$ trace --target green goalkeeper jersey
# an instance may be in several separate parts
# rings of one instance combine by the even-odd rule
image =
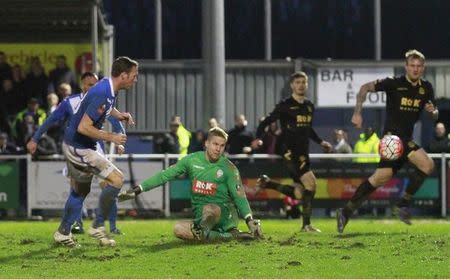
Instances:
[[[182,174],[186,174],[191,179],[191,192],[192,196],[191,201],[193,207],[202,206],[212,203],[217,204],[234,204],[238,210],[241,217],[245,219],[252,214],[241,180],[239,172],[235,165],[223,155],[215,162],[209,162],[206,158],[205,150],[190,154],[168,168],[145,180],[141,185],[144,191],[148,191],[158,186],[176,178]]]

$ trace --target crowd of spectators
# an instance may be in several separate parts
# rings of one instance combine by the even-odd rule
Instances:
[[[0,154],[20,154],[25,152],[25,146],[29,139],[36,130],[55,109],[60,101],[75,91],[79,90],[75,74],[68,66],[64,55],[59,55],[56,59],[55,68],[47,75],[38,56],[30,57],[24,67],[18,64],[10,65],[7,61],[7,54],[0,50],[0,97],[2,101],[0,105],[0,144],[1,142]],[[47,134],[43,136],[38,145],[38,155],[44,155],[60,153],[59,147],[62,139],[60,128],[49,129]]]

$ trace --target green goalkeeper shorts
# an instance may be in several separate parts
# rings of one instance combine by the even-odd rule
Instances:
[[[230,204],[213,204],[220,207],[221,211],[221,215],[219,221],[213,228],[213,230],[221,232],[226,232],[238,227],[239,217],[236,209],[234,205]],[[195,217],[194,222],[196,224],[200,224],[202,217],[203,208],[205,205],[194,207],[194,213]]]

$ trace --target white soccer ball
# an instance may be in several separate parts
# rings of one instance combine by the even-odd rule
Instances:
[[[379,146],[379,154],[382,160],[389,160],[391,161],[399,159],[402,155],[403,153],[403,145],[402,141],[398,136],[394,135],[385,135],[381,140]]]

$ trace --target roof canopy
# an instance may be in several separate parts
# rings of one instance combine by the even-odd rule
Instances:
[[[2,0],[0,11],[0,42],[87,42],[91,41],[91,31],[92,7],[96,2],[101,9],[101,1],[89,0]],[[103,18],[99,18],[99,33],[102,33],[101,23],[104,23]]]

